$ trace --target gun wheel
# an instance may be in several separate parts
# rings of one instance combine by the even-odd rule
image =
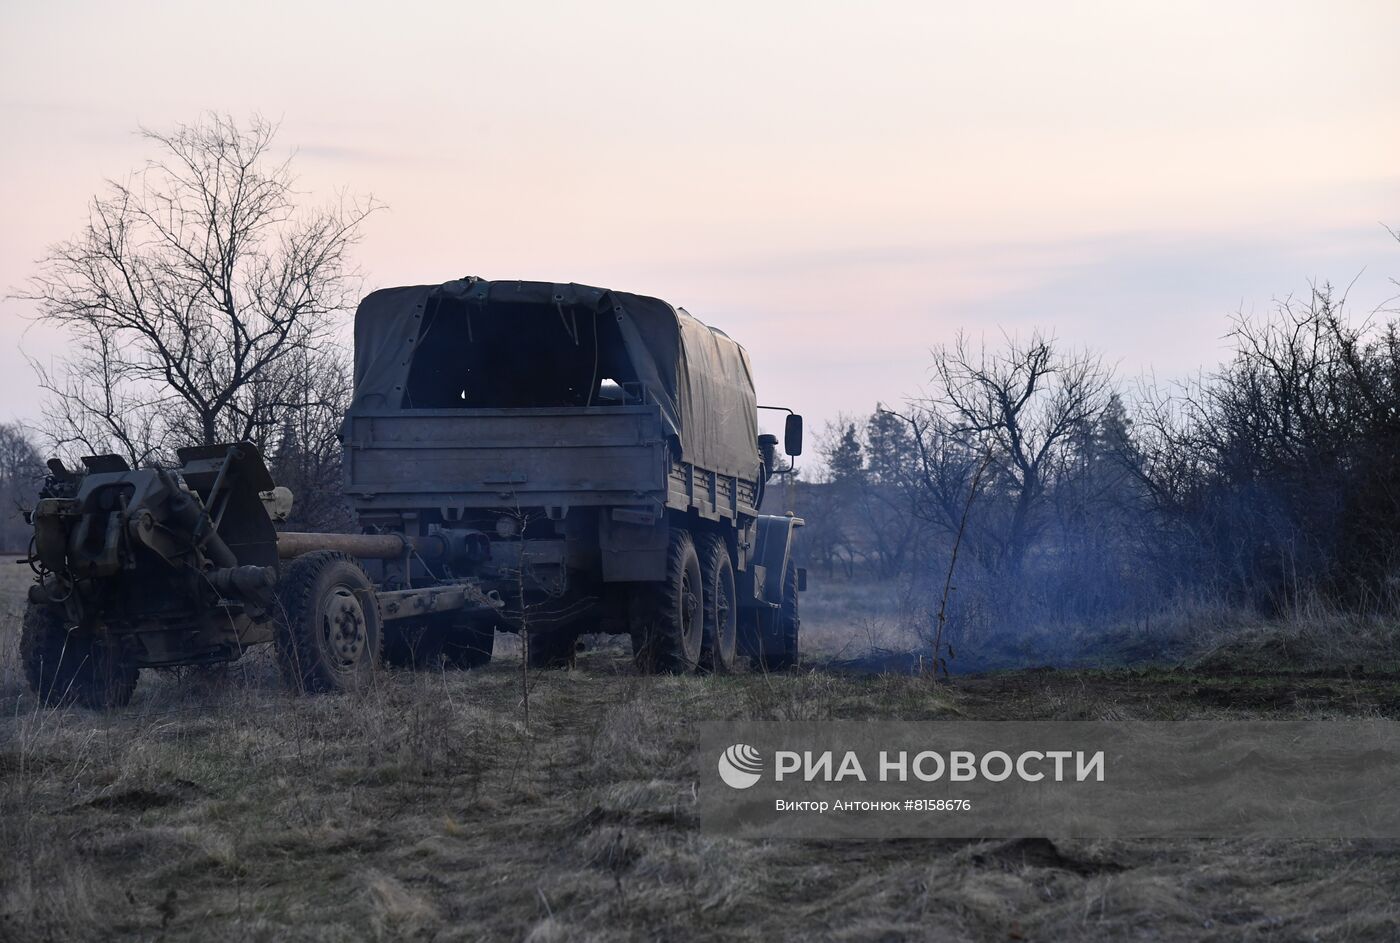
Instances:
[[[31,688],[45,706],[60,706],[74,701],[88,708],[100,710],[125,706],[132,698],[139,674],[138,668],[122,664],[113,648],[78,628],[70,626],[63,610],[59,607],[30,602],[23,618],[20,649],[26,676]]]
[[[315,693],[347,690],[359,686],[381,662],[383,635],[381,616],[372,584],[359,562],[346,554],[333,551],[317,551],[296,558],[284,572],[278,591],[281,608],[277,622],[277,650],[284,677],[293,690]]]

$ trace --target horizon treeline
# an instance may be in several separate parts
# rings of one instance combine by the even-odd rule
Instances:
[[[807,522],[802,541],[808,564],[824,574],[897,581],[930,608],[938,605],[955,541],[960,549],[948,606],[950,626],[1008,631],[1027,624],[1132,624],[1172,606],[1205,602],[1244,607],[1272,617],[1316,599],[1350,610],[1394,612],[1400,600],[1400,328],[1395,321],[1350,323],[1343,298],[1323,284],[1304,298],[1284,298],[1262,317],[1232,317],[1228,359],[1214,370],[1174,386],[1120,382],[1099,355],[1039,333],[986,346],[963,335],[932,352],[932,388],[924,399],[830,424],[819,448],[825,466],[814,480],[794,482],[789,499]]]

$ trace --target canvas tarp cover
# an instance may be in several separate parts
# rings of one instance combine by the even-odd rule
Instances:
[[[573,284],[465,279],[437,285],[383,289],[362,300],[355,317],[355,393],[351,413],[402,409],[404,391],[427,311],[435,301],[462,302],[438,310],[473,310],[472,316],[491,315],[493,303],[542,305],[605,312],[615,317],[638,378],[680,442],[683,460],[720,473],[751,479],[757,476],[757,427],[755,391],[746,351],[729,337],[659,299]]]

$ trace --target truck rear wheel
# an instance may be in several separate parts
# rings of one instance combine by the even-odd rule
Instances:
[[[29,685],[45,706],[58,706],[76,701],[86,707],[99,710],[125,706],[130,702],[138,679],[139,669],[122,663],[112,647],[89,634],[69,625],[64,611],[60,607],[30,602],[23,618],[20,647],[21,658]]]
[[[485,624],[475,621],[460,622],[447,627],[443,643],[443,653],[451,664],[458,669],[467,670],[483,667],[491,662],[496,634],[496,626],[489,623]]]
[[[530,633],[528,637],[528,648],[527,661],[529,668],[543,670],[565,670],[573,668],[576,662],[577,644],[577,634],[567,631],[541,631]]]
[[[384,639],[382,654],[384,663],[395,668],[428,669],[436,667],[445,649],[445,627],[433,618],[412,618],[394,620],[385,624],[383,629]]]
[[[634,657],[639,667],[646,672],[683,674],[693,672],[699,663],[703,645],[703,583],[699,558],[690,533],[683,528],[672,528],[670,538],[665,581],[647,585],[640,603],[637,623],[632,634]]]
[[[713,535],[702,538],[700,546],[700,560],[703,583],[703,625],[704,629],[701,667],[705,670],[718,673],[726,673],[733,670],[736,656],[738,612],[734,569],[726,541]]]
[[[285,682],[295,691],[313,693],[341,691],[358,687],[379,666],[384,635],[378,602],[371,581],[360,564],[347,554],[335,551],[317,551],[297,557],[284,571],[278,590],[281,611],[277,620],[277,651]]]

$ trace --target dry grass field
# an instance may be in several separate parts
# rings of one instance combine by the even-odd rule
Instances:
[[[689,756],[697,719],[917,719],[1285,717],[1400,714],[1400,672],[1371,655],[1363,670],[1335,658],[1389,636],[1373,626],[1356,628],[1352,648],[1328,649],[1344,632],[1249,633],[1179,667],[1007,672],[935,684],[920,677],[861,674],[840,667],[898,639],[887,612],[864,643],[842,639],[841,593],[815,591],[806,603],[818,667],[789,677],[638,678],[619,651],[608,647],[583,655],[578,671],[530,675],[529,726],[524,724],[519,667],[507,651],[488,670],[470,673],[386,673],[363,695],[302,698],[283,693],[263,652],[220,674],[144,674],[133,705],[111,713],[35,709],[15,665],[24,570],[3,562],[0,612],[0,940],[96,939],[197,940],[486,939],[572,940],[777,939],[882,940],[1392,940],[1400,937],[1400,848],[1357,842],[1069,841],[1033,835],[1018,841],[752,842],[711,838],[698,830],[693,813],[698,778]],[[1310,653],[1308,670],[1279,669],[1280,648]]]

